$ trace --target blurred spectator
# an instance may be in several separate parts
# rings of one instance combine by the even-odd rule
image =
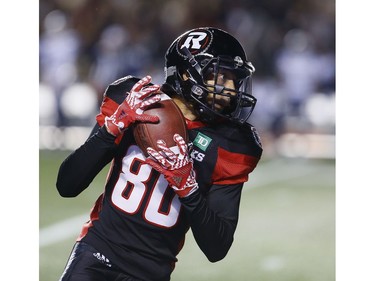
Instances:
[[[333,113],[332,98],[314,98],[319,94],[331,96],[335,94],[335,2],[331,0],[326,1],[304,0],[268,0],[264,1],[246,0],[211,0],[207,1],[171,0],[156,0],[151,2],[144,0],[76,1],[44,0],[40,1],[40,82],[44,89],[52,88],[56,96],[59,115],[57,126],[71,124],[61,112],[60,96],[64,89],[75,83],[87,83],[95,89],[98,104],[101,102],[104,87],[112,81],[130,73],[141,76],[151,74],[155,83],[162,83],[165,75],[161,70],[164,63],[162,59],[171,39],[185,30],[202,25],[223,28],[235,35],[243,45],[250,59],[256,67],[253,93],[258,99],[258,105],[254,113],[254,122],[258,122],[272,135],[276,137],[288,130],[314,130],[313,126],[323,126],[322,121],[333,115],[328,113],[318,121],[312,118],[312,113],[317,104]],[[268,111],[268,118],[257,118],[257,111]]]
[[[106,27],[103,31],[98,42],[94,47],[95,60],[91,63],[90,71],[88,77],[89,81],[94,85],[98,93],[98,101],[102,100],[102,94],[107,86],[107,85],[121,77],[125,76],[131,73],[134,75],[142,75],[144,70],[152,61],[151,54],[144,44],[129,39],[129,35],[126,29],[122,26],[118,24],[113,24]]]
[[[284,36],[284,43],[281,48],[276,60],[276,71],[281,80],[282,85],[285,89],[287,95],[288,111],[289,115],[300,117],[302,113],[301,110],[305,100],[312,94],[314,93],[319,77],[319,67],[317,67],[317,55],[314,51],[311,39],[307,33],[302,30],[296,29],[292,29]]]
[[[70,28],[67,15],[59,10],[53,10],[47,14],[43,22],[44,30],[40,37],[40,82],[52,88],[52,90],[56,96],[58,113],[57,120],[57,125],[61,126],[65,124],[65,118],[61,112],[60,101],[62,91],[75,82],[77,78],[77,60],[80,53],[80,40],[75,30]]]
[[[287,124],[288,128],[294,130],[302,127],[306,130],[306,121],[305,109],[306,103],[319,89],[320,85],[324,84],[328,81],[333,78],[335,63],[333,58],[329,56],[319,54],[316,50],[316,45],[311,36],[306,31],[299,29],[292,29],[285,35],[283,44],[277,56],[275,66],[277,74],[281,82],[281,86],[286,97],[287,110],[284,115],[291,117],[286,121],[292,121]]]
[[[89,76],[89,80],[94,86],[98,93],[103,93],[106,86],[123,75],[126,70],[126,49],[129,38],[127,31],[120,24],[114,24],[105,28],[101,34],[98,42],[94,46],[95,59],[90,66]],[[101,97],[98,95],[98,102]]]

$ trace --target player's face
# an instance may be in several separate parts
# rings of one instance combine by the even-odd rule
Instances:
[[[209,74],[206,79],[207,88],[210,92],[207,97],[208,104],[212,106],[214,102],[214,110],[221,111],[226,108],[230,106],[231,96],[235,96],[235,92],[230,90],[235,90],[234,75],[230,71],[222,70],[218,74],[216,80],[216,85],[224,87],[222,94],[214,95],[214,91],[215,79],[214,74]]]

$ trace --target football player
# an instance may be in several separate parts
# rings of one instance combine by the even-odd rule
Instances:
[[[190,229],[198,245],[209,261],[215,262],[224,258],[231,247],[238,220],[240,200],[243,186],[261,158],[262,149],[256,129],[248,122],[257,100],[251,93],[251,80],[255,69],[247,59],[245,52],[238,40],[223,30],[209,27],[204,27],[190,30],[179,36],[169,47],[165,56],[165,83],[160,86],[152,84],[150,75],[141,79],[129,76],[120,79],[107,86],[95,127],[86,142],[67,157],[60,166],[56,184],[61,197],[75,197],[88,187],[95,177],[107,164],[111,163],[103,193],[97,199],[91,211],[90,220],[84,223],[60,280],[64,281],[124,280],[165,281],[170,279],[176,263],[178,254],[183,246],[186,233]],[[143,110],[160,101],[160,90],[173,99],[180,108],[186,119],[190,143],[186,143],[177,133],[174,138],[179,151],[174,153],[161,139],[158,143],[159,151],[149,148],[147,158],[137,146],[132,133],[132,125],[138,122],[157,122],[159,117],[146,114]]]

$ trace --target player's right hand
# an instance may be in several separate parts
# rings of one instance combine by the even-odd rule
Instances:
[[[153,123],[158,122],[159,118],[156,116],[145,114],[143,113],[146,108],[155,103],[160,101],[161,97],[157,93],[160,89],[159,85],[146,86],[151,82],[151,76],[146,76],[140,80],[136,83],[128,94],[126,98],[118,107],[114,113],[111,117],[106,116],[104,124],[106,128],[109,133],[116,137],[121,134],[133,123],[137,121],[142,122],[151,122]]]

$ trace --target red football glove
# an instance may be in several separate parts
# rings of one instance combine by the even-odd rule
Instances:
[[[137,121],[142,122],[156,122],[160,119],[156,116],[149,115],[147,114],[143,114],[144,109],[157,102],[160,101],[160,94],[154,94],[159,91],[160,87],[159,85],[145,86],[151,82],[151,76],[146,76],[135,84],[126,98],[118,107],[112,116],[108,117],[107,115],[105,118],[105,126],[108,132],[113,135],[116,136],[123,133],[131,124]]]
[[[169,149],[163,140],[158,140],[157,145],[161,150],[158,152],[151,147],[147,148],[147,152],[153,158],[147,158],[146,162],[163,175],[170,185],[175,191],[179,197],[186,197],[198,189],[198,185],[196,181],[195,174],[193,167],[193,161],[189,155],[188,147],[183,138],[178,134],[174,134],[174,141],[177,143],[178,153],[173,152],[170,147]]]

